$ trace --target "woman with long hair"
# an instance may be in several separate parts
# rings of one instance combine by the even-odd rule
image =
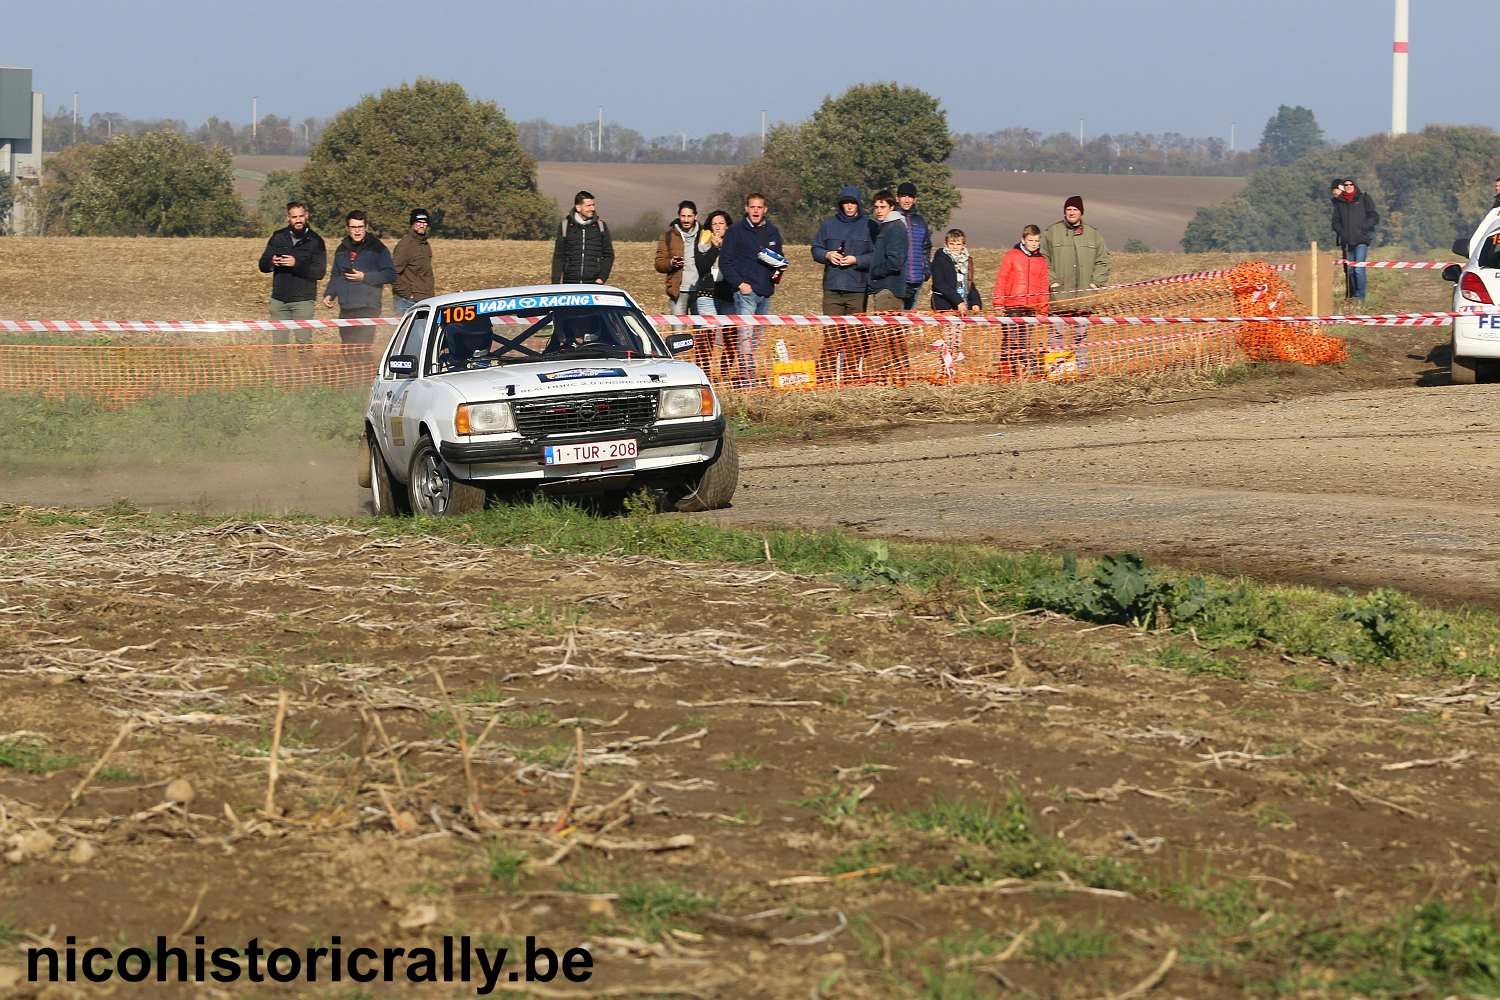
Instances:
[[[725,210],[714,210],[707,217],[693,246],[698,278],[693,290],[696,314],[706,316],[733,314],[733,292],[721,271],[719,260],[724,238],[731,224],[731,218]],[[711,376],[710,367],[714,341],[718,340],[722,349],[718,381],[726,381],[735,370],[736,340],[722,328],[694,328],[694,349],[695,363]]]

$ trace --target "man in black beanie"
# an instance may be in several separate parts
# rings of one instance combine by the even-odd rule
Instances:
[[[428,240],[430,224],[429,212],[418,207],[411,212],[409,230],[397,243],[393,253],[396,276],[393,286],[393,296],[396,315],[405,315],[418,301],[435,295],[435,283],[432,252]]]

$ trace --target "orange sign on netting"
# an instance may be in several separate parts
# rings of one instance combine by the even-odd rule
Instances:
[[[1318,333],[1313,325],[1290,322],[1203,322],[1193,317],[1263,317],[1301,314],[1303,307],[1276,269],[1262,262],[1246,262],[1230,269],[1101,290],[1059,299],[1041,316],[991,316],[954,323],[926,316],[724,318],[722,324],[696,317],[693,358],[715,383],[753,391],[827,391],[867,385],[998,383],[1020,380],[1054,380],[1174,370],[1205,370],[1244,360],[1280,360],[1311,365],[1346,360],[1344,341]],[[54,397],[83,395],[119,405],[156,395],[180,395],[253,386],[342,388],[367,386],[373,376],[376,356],[371,346],[331,344],[277,345],[203,342],[192,344],[0,344],[0,392],[32,392]]]

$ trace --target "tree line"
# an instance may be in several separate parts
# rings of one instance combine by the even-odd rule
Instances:
[[[1500,136],[1488,129],[1436,126],[1399,138],[1376,136],[1339,146],[1327,142],[1310,109],[1284,106],[1267,122],[1254,153],[1230,154],[1213,140],[1131,134],[1084,143],[1014,128],[980,136],[952,133],[939,99],[917,88],[886,83],[857,85],[826,99],[806,121],[772,126],[762,150],[759,137],[719,135],[675,154],[732,157],[720,180],[717,203],[737,210],[748,191],[762,192],[786,237],[805,241],[832,210],[840,187],[853,183],[868,193],[909,180],[918,186],[924,215],[943,228],[961,199],[951,175],[956,164],[988,169],[1132,169],[1188,172],[1189,163],[1213,163],[1227,171],[1259,164],[1238,196],[1198,211],[1182,241],[1185,250],[1287,250],[1330,239],[1330,180],[1352,175],[1382,208],[1379,241],[1421,249],[1446,246],[1486,211],[1500,153]],[[181,236],[256,234],[280,225],[287,200],[304,200],[325,225],[353,207],[365,210],[377,231],[400,232],[412,205],[432,210],[436,231],[449,238],[546,238],[562,209],[536,189],[537,154],[560,159],[579,154],[578,142],[597,143],[597,126],[554,127],[544,122],[512,123],[494,102],[472,99],[459,84],[421,79],[368,97],[329,120],[304,122],[311,145],[304,169],[269,173],[258,204],[248,213],[235,194],[231,151],[244,150],[245,130],[211,118],[190,134],[176,122],[140,122],[92,115],[81,138],[47,158],[40,185],[0,176],[0,219],[13,201],[27,209],[33,231],[47,234]],[[624,161],[669,154],[659,140],[640,140],[616,125],[605,129],[605,155]],[[288,135],[301,131],[286,120],[267,115],[253,140],[260,151],[290,149]],[[653,238],[665,220],[651,219],[619,231],[624,238]],[[101,121],[108,141],[97,141]]]
[[[222,148],[234,154],[306,155],[321,135],[328,120],[309,116],[297,122],[272,114],[263,115],[253,127],[248,123],[238,124],[212,116],[192,129],[181,119],[135,119],[115,112],[93,113],[74,122],[71,111],[64,106],[44,116],[43,143],[45,152],[58,152],[76,145],[99,145],[118,137],[140,136],[156,132],[172,132],[201,145]]]
[[[1081,173],[1126,173],[1152,175],[1239,176],[1253,170],[1263,159],[1258,150],[1229,151],[1223,138],[1133,132],[1091,137],[1081,147],[1073,133],[1044,134],[1038,130],[1014,127],[988,132],[954,132],[949,164],[956,169]],[[742,165],[762,154],[760,133],[735,134],[725,131],[696,136],[679,133],[651,137],[611,119],[603,123],[602,134],[598,120],[564,124],[534,118],[514,124],[520,144],[538,161]],[[61,106],[45,118],[44,148],[51,153],[78,144],[101,144],[117,136],[136,136],[170,130],[201,144],[225,148],[235,154],[307,155],[329,121],[308,116],[298,121],[272,114],[261,117],[255,127],[212,117],[193,128],[179,118],[137,119],[113,112],[93,113],[74,123],[69,109]]]
[[[1295,158],[1256,170],[1240,193],[1223,203],[1198,209],[1182,240],[1185,251],[1270,251],[1303,249],[1314,239],[1324,246],[1333,245],[1331,184],[1337,178],[1351,177],[1375,201],[1381,215],[1375,243],[1402,246],[1415,254],[1448,247],[1458,234],[1467,236],[1491,206],[1494,178],[1500,171],[1500,135],[1485,127],[1430,126],[1421,132],[1394,137],[1379,134],[1334,147],[1319,141],[1299,147]]]

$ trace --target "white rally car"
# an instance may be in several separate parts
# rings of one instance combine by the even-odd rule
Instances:
[[[527,490],[601,493],[637,487],[653,490],[661,504],[681,510],[705,510],[727,506],[738,483],[738,454],[716,396],[701,369],[672,355],[691,348],[691,335],[661,336],[626,291],[599,284],[516,287],[450,294],[422,300],[406,315],[380,360],[367,410],[360,484],[370,489],[375,513],[439,516],[481,509],[489,497]]]
[[[1468,258],[1464,265],[1453,264],[1444,269],[1443,277],[1454,283],[1453,311],[1461,314],[1453,320],[1451,381],[1455,384],[1500,381],[1500,235],[1500,209],[1491,209],[1469,239],[1458,239],[1453,246],[1454,253]]]

